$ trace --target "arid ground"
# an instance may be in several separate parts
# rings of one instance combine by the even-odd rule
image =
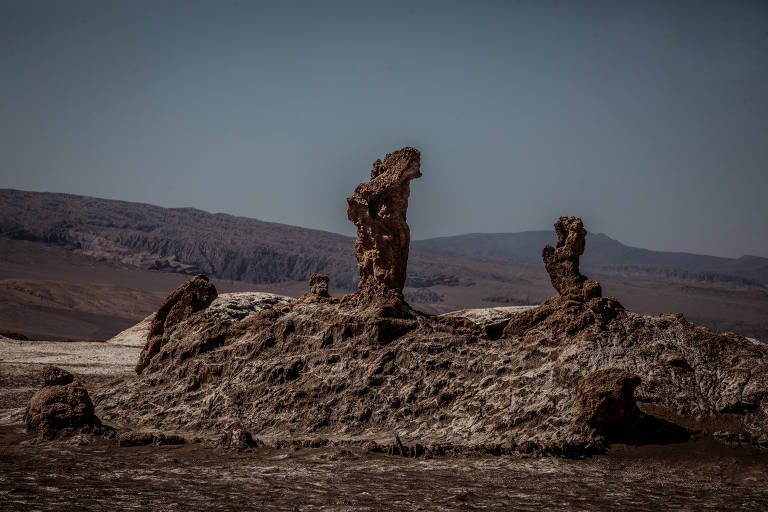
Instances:
[[[560,508],[579,510],[609,509],[756,510],[768,508],[768,452],[696,438],[684,444],[636,447],[615,444],[606,454],[580,460],[512,456],[452,457],[413,459],[370,453],[361,447],[285,448],[263,447],[247,453],[225,452],[206,439],[179,446],[118,447],[116,440],[79,436],[64,441],[37,442],[26,432],[21,418],[28,399],[40,386],[40,368],[51,363],[75,373],[93,393],[116,377],[131,374],[141,348],[102,342],[36,342],[1,339],[0,348],[0,510],[56,510],[73,506],[78,510],[126,510],[153,507],[157,510],[484,510]]]

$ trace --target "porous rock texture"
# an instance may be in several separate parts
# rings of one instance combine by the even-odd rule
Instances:
[[[533,309],[511,312],[505,329],[498,328],[501,313],[429,316],[412,310],[397,295],[405,269],[402,244],[406,235],[403,183],[396,194],[388,193],[372,210],[403,214],[385,222],[359,212],[358,200],[350,201],[350,218],[357,221],[361,291],[338,299],[307,292],[300,300],[268,308],[238,319],[202,311],[163,331],[158,353],[134,381],[115,383],[95,400],[104,417],[126,424],[219,435],[230,430],[238,434],[222,443],[243,447],[244,431],[276,446],[322,440],[368,443],[372,450],[404,455],[441,454],[473,450],[499,454],[513,451],[577,456],[602,450],[609,442],[666,442],[683,439],[691,428],[731,432],[744,441],[768,445],[768,348],[735,334],[716,334],[691,324],[679,315],[643,316],[624,310],[614,299],[600,297],[599,288],[578,273],[578,256],[583,252],[585,232],[579,220],[557,221],[563,229],[561,257],[556,252],[546,265],[563,293]],[[375,165],[370,183],[361,185],[366,192],[378,178],[418,175],[418,152],[401,150]],[[359,192],[352,197],[371,199],[379,196]],[[489,318],[482,327],[471,320]]]
[[[185,282],[170,294],[155,314],[150,326],[146,344],[140,355],[136,368],[136,373],[141,373],[155,355],[159,352],[163,339],[163,334],[182,321],[188,318],[195,313],[208,307],[218,295],[216,288],[205,275],[200,274]]]
[[[47,366],[42,369],[43,386],[29,401],[24,417],[28,432],[33,432],[37,438],[50,439],[67,433],[71,434],[80,433],[99,433],[102,428],[101,423],[94,413],[94,407],[86,389],[72,374],[60,368],[52,366]]]
[[[603,298],[600,284],[582,275],[579,270],[579,260],[585,249],[587,231],[584,229],[582,219],[574,217],[560,217],[554,225],[558,239],[556,247],[546,245],[542,252],[542,257],[551,281],[558,294],[541,305],[514,317],[504,328],[504,336],[521,335],[538,328],[542,328],[574,334],[595,323],[598,328],[611,322],[625,308],[613,297]]]
[[[204,310],[205,314],[214,315],[231,320],[236,319],[241,319],[260,310],[282,304],[287,304],[296,299],[291,297],[265,292],[234,292],[219,294],[215,300]],[[155,313],[152,313],[140,322],[109,339],[107,343],[122,345],[142,347],[146,345],[149,332]]]
[[[309,285],[310,287],[310,294],[319,297],[330,297],[328,289],[329,277],[323,274],[313,273],[310,277]]]
[[[411,180],[421,176],[419,151],[410,147],[405,147],[374,162],[369,181],[360,184],[351,196],[347,198],[348,206],[347,215],[357,228],[357,237],[354,248],[360,275],[358,294],[367,297],[394,295],[402,299],[402,291],[405,282],[410,240],[410,232],[406,217]]]
[[[575,294],[580,295],[585,283],[588,279],[579,272],[579,260],[585,249],[587,233],[580,218],[563,216],[558,219],[554,225],[558,240],[556,246],[546,245],[542,252],[543,260],[553,286],[560,295],[570,295]],[[599,285],[597,285],[598,295],[599,297]],[[593,284],[589,289],[595,289]]]

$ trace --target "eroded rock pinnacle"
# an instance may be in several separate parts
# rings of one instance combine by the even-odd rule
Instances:
[[[364,297],[393,296],[402,299],[402,291],[405,282],[410,239],[410,232],[406,217],[410,189],[409,184],[412,179],[420,177],[420,152],[414,148],[406,147],[387,155],[383,161],[378,160],[374,162],[370,181],[361,183],[348,199],[348,217],[357,227],[357,237],[354,248],[360,275],[358,294]]]
[[[547,244],[542,251],[543,260],[553,286],[559,292],[556,296],[546,301],[539,306],[513,317],[504,329],[503,336],[521,335],[535,328],[551,329],[555,332],[575,333],[591,326],[602,327],[616,317],[625,308],[612,297],[603,298],[600,284],[581,274],[579,268],[579,260],[585,249],[586,231],[580,218],[561,216],[554,225],[558,240],[555,248]]]
[[[558,239],[556,246],[546,245],[542,252],[543,260],[553,286],[560,295],[579,295],[586,300],[601,296],[600,286],[597,282],[588,280],[588,278],[580,273],[579,266],[579,260],[585,249],[585,239],[587,233],[580,218],[562,216],[555,222],[554,226]]]

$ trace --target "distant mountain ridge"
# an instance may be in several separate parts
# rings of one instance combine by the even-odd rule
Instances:
[[[0,191],[0,236],[11,239],[50,243],[83,253],[104,261],[118,261],[142,268],[191,274],[204,272],[223,279],[256,283],[270,283],[288,280],[305,280],[311,272],[321,272],[333,275],[338,286],[351,289],[355,283],[355,269],[350,238],[342,235],[223,214],[214,214],[191,208],[170,209],[151,205],[65,194],[29,192],[4,189]]]
[[[111,337],[156,309],[166,294],[188,275],[203,271],[229,290],[264,291],[296,296],[304,292],[311,272],[329,274],[333,293],[340,294],[356,289],[358,277],[351,236],[186,208],[169,209],[151,205],[73,195],[0,189],[0,329],[36,336],[79,337]],[[758,257],[722,258],[681,253],[669,253],[629,247],[602,234],[589,234],[582,264],[585,274],[601,282],[605,295],[615,295],[627,308],[646,313],[681,311],[690,319],[719,331],[727,330],[768,339],[768,259]],[[429,313],[441,313],[458,309],[539,303],[555,293],[540,259],[543,245],[556,243],[554,232],[532,231],[520,233],[476,234],[412,241],[404,296],[413,306]]]
[[[55,244],[107,261],[117,261],[149,269],[189,274],[205,272],[222,279],[260,284],[304,280],[314,271],[328,274],[339,289],[352,290],[356,287],[357,273],[352,250],[353,239],[344,235],[219,213],[214,214],[192,208],[165,208],[152,205],[66,194],[0,189],[0,237]],[[735,259],[686,253],[655,251],[627,246],[603,234],[589,234],[582,265],[586,271],[664,273],[674,269],[678,277],[690,276],[695,280],[733,282],[749,285],[768,285],[768,259],[750,255]],[[459,277],[441,274],[423,264],[431,255],[505,265],[541,265],[541,248],[548,243],[554,244],[555,237],[552,231],[527,231],[518,233],[467,234],[413,241],[409,285],[419,287],[456,281]]]
[[[756,256],[743,256],[739,258],[728,258],[682,252],[656,251],[628,246],[603,234],[589,234],[587,238],[587,249],[581,260],[581,266],[586,270],[618,270],[624,267],[631,269],[657,267],[687,271],[703,276],[707,274],[714,278],[719,276],[730,282],[738,277],[746,283],[758,285],[768,285],[768,259]],[[554,244],[556,240],[553,231],[528,231],[516,233],[477,233],[412,241],[412,247],[446,255],[502,264],[541,264],[541,249],[547,244]]]

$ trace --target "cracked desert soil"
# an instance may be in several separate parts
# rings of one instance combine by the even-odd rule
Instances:
[[[0,338],[0,510],[132,510],[137,509],[172,510],[538,510],[545,508],[577,510],[764,510],[768,508],[768,453],[751,448],[725,445],[709,439],[696,438],[684,444],[640,447],[614,446],[606,454],[582,460],[509,456],[456,457],[409,459],[369,453],[359,447],[331,447],[311,449],[286,449],[264,448],[241,454],[226,452],[202,442],[176,446],[119,448],[113,440],[79,437],[71,440],[37,443],[25,432],[21,419],[26,402],[40,385],[40,368],[51,363],[75,373],[92,393],[116,377],[131,375],[140,348],[109,343],[20,342]]]

